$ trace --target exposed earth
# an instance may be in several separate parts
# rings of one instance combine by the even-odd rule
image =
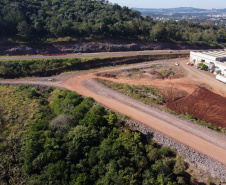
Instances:
[[[58,42],[46,44],[30,44],[22,43],[24,44],[10,43],[0,43],[0,55],[19,55],[36,54],[63,53],[76,53],[80,52],[84,53],[107,52],[130,51],[156,50],[176,50],[199,49],[197,50],[204,49],[212,49],[217,47],[206,46],[204,45],[197,45],[181,44],[169,42],[158,42],[142,40],[134,40],[112,39],[100,39],[96,40],[82,40],[67,42]]]
[[[177,60],[173,60],[174,62],[169,61],[167,63],[161,62],[157,64],[135,68],[128,69],[115,71],[108,73],[97,73],[98,76],[106,77],[110,80],[116,82],[134,84],[141,84],[154,86],[163,94],[166,101],[166,105],[168,109],[175,110],[181,114],[187,114],[187,113],[207,122],[209,122],[217,126],[226,128],[226,104],[225,91],[223,90],[225,85],[222,82],[221,85],[215,84],[215,86],[218,85],[218,88],[211,88],[206,81],[213,75],[208,72],[200,71],[194,67],[182,65],[186,63],[184,61],[180,66],[176,66],[175,63],[177,61],[179,64],[179,59]],[[185,68],[191,70],[200,74],[198,80],[193,78],[187,79],[191,76],[186,76],[189,74],[183,69]],[[218,82],[214,78],[210,81]],[[201,83],[198,82],[203,80],[205,80]]]
[[[225,105],[226,91],[226,85],[216,80],[214,75],[208,72],[199,70],[191,66],[186,65],[187,59],[171,59],[173,60],[155,61],[131,65],[112,67],[107,67],[88,71],[72,72],[48,78],[30,78],[14,80],[0,80],[1,83],[19,83],[38,84],[74,90],[81,95],[93,97],[99,103],[113,110],[129,116],[133,119],[195,150],[226,165],[226,137],[220,134],[199,125],[190,123],[186,120],[181,119],[164,111],[148,106],[143,103],[108,88],[98,82],[95,78],[100,78],[122,83],[151,85],[158,89],[165,97],[166,101],[174,104],[174,108],[183,111],[201,111],[203,118],[207,118],[219,125],[223,127],[226,113],[222,105]],[[166,76],[162,79],[158,77],[162,70],[170,73],[170,75]],[[178,62],[178,67],[174,64]],[[153,70],[153,65],[157,66]],[[213,116],[216,114],[221,117]],[[212,111],[212,115],[208,116]]]
[[[226,98],[214,93],[207,89],[203,87],[199,87],[201,88],[198,88],[191,94],[178,99],[175,97],[169,98],[166,106],[172,110],[176,110],[178,113],[183,114],[189,113],[189,114],[193,115],[201,120],[212,123],[217,126],[226,128]]]

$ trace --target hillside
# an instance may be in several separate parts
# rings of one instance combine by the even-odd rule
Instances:
[[[218,46],[211,46],[203,44],[196,44],[176,43],[167,41],[155,41],[141,40],[135,39],[137,40],[129,39],[131,40],[125,39],[115,39],[109,38],[111,39],[101,39],[83,40],[81,39],[77,41],[59,42],[55,42],[50,44],[28,43],[0,43],[0,55],[24,55],[31,54],[29,55],[46,54],[55,54],[76,53],[80,52],[85,53],[110,52],[129,51],[133,51],[156,50],[193,50],[214,49],[218,49],[222,47]]]
[[[57,0],[51,1],[15,0],[9,1],[1,1],[0,4],[0,42],[45,42],[49,43],[59,39],[56,38],[67,38],[67,41],[88,38],[113,38],[134,39],[138,39],[156,41],[164,41],[184,43],[195,44],[216,45],[225,46],[226,36],[225,25],[202,24],[194,23],[189,23],[185,21],[175,22],[177,21],[168,21],[164,22],[158,21],[153,21],[150,16],[142,17],[140,12],[134,10],[127,7],[122,7],[116,4],[112,4],[104,0],[95,1],[91,0]]]
[[[110,32],[115,35],[125,36],[129,33],[123,33],[122,28],[128,21],[143,20],[139,12],[130,9],[126,7],[121,7],[118,5],[111,5],[103,0],[96,1],[90,0],[59,0],[49,1],[40,0],[42,1],[24,0],[13,0],[11,1],[5,1],[0,3],[1,12],[0,13],[1,18],[0,19],[1,33],[2,34],[10,36],[14,36],[18,34],[23,37],[30,38],[34,35],[42,38],[57,37],[64,37],[69,36],[77,38],[79,37],[100,36],[108,36]],[[128,24],[127,30],[133,24]]]

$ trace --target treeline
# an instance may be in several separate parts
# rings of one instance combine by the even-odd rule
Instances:
[[[112,4],[108,1],[102,0],[44,0],[37,1],[33,0],[6,0],[0,2],[0,33],[2,41],[15,41],[15,39],[31,42],[50,41],[50,38],[67,37],[81,39],[86,37],[91,38],[111,38],[138,39],[144,39],[158,41],[168,41],[188,43],[198,44],[219,45],[225,45],[226,37],[226,29],[225,25],[214,25],[211,23],[202,24],[183,21],[168,21],[164,22],[158,21],[153,21],[150,16],[142,17],[140,12],[132,10],[127,7],[122,7],[116,4]]]
[[[137,185],[142,184],[146,185],[151,184],[165,184],[169,185],[178,184],[186,184],[198,182],[186,172],[187,166],[183,160],[167,147],[161,147],[155,142],[138,132],[124,129],[126,118],[111,111],[107,111],[99,105],[95,105],[93,98],[83,98],[74,92],[57,90],[45,89],[39,90],[34,87],[30,87],[26,85],[22,85],[17,87],[0,86],[0,90],[7,87],[8,91],[7,96],[13,96],[13,92],[20,92],[24,100],[24,105],[23,110],[26,111],[26,100],[42,100],[37,102],[36,111],[32,118],[33,122],[28,125],[21,126],[20,129],[14,127],[13,123],[9,126],[7,114],[1,115],[1,125],[7,126],[1,130],[0,159],[0,184],[16,184],[20,183],[27,184],[81,184],[85,185],[92,184],[135,184]],[[11,118],[15,122],[25,115],[22,113],[15,118]],[[4,108],[6,113],[9,109],[0,105],[0,109]],[[6,132],[10,126],[12,132]],[[27,122],[25,120],[21,125]]]

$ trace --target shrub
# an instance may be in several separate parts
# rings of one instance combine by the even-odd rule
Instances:
[[[65,115],[61,114],[63,115],[58,115],[57,117],[50,121],[49,125],[50,127],[51,128],[55,130],[64,130],[68,128],[70,124],[71,120],[71,116],[67,115]]]
[[[201,67],[201,69],[206,70],[208,70],[208,66],[202,63],[199,63],[199,67]]]
[[[28,98],[32,99],[33,98],[38,98],[42,95],[41,94],[37,92],[36,88],[30,88],[30,90],[28,94]]]
[[[187,165],[186,164],[181,157],[177,157],[179,158],[176,160],[175,166],[174,164],[174,169],[173,170],[174,174],[179,175],[183,175],[184,174],[186,169],[187,169]]]

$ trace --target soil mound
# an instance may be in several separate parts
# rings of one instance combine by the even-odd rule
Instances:
[[[201,87],[196,89],[193,93],[187,96],[177,99],[168,97],[167,100],[168,100],[167,107],[172,110],[176,110],[178,113],[183,114],[189,113],[189,114],[193,115],[201,120],[203,120],[207,122],[211,122],[213,124],[217,126],[226,128],[226,98],[217,94],[214,93],[203,87]],[[170,97],[174,97],[176,96],[172,96]]]

